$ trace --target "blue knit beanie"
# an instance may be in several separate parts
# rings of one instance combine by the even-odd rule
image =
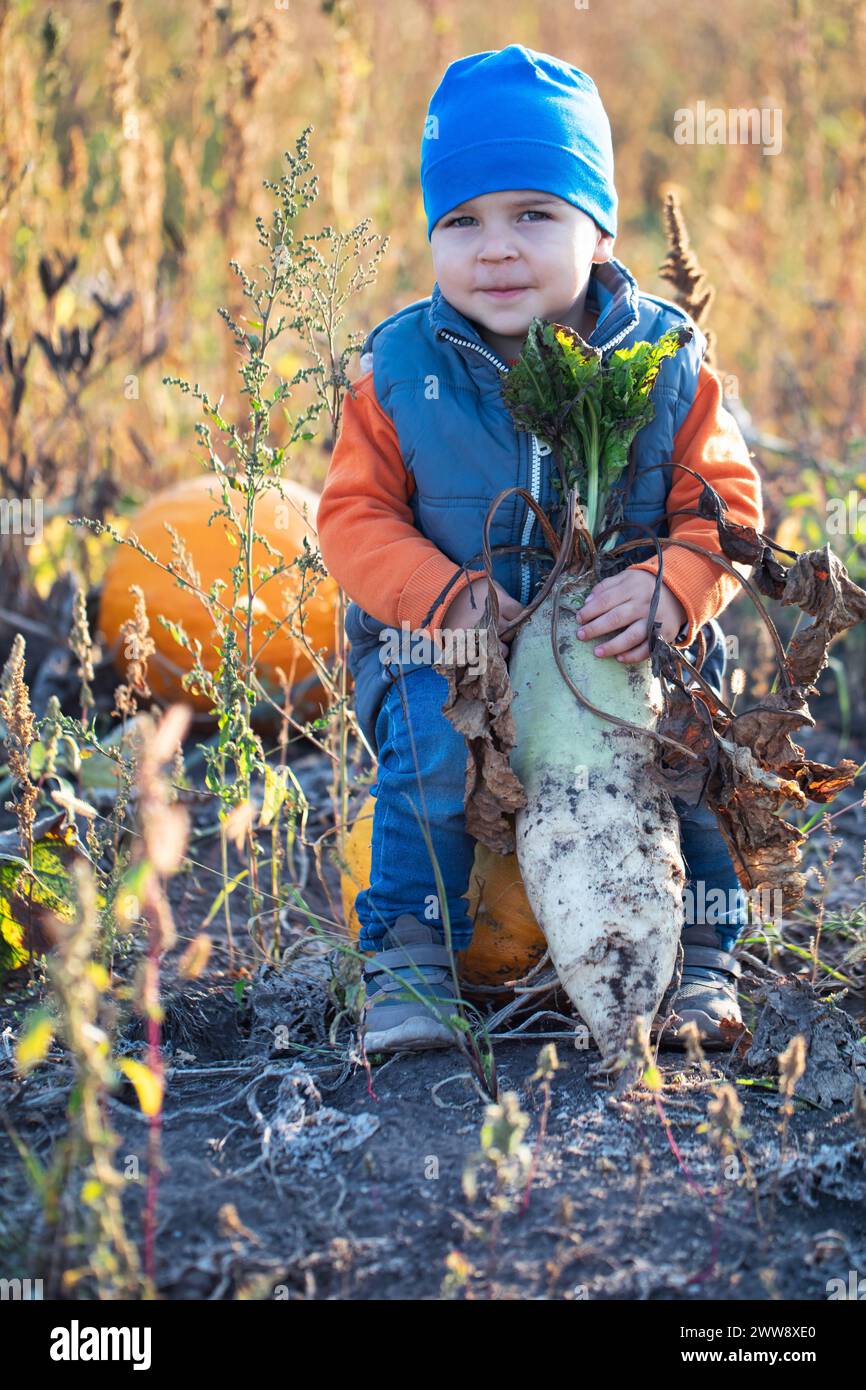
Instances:
[[[473,54],[451,62],[430,100],[421,145],[421,181],[429,238],[438,220],[463,201],[491,192],[527,188],[554,194],[578,207],[614,238],[617,232],[617,196],[613,179],[613,154],[610,124],[594,81],[585,73],[567,62],[513,43],[500,50]]]

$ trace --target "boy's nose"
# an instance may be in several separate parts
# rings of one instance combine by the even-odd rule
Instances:
[[[481,247],[478,253],[479,260],[515,259],[518,254],[510,229],[506,228],[487,228],[483,235]]]
[[[482,263],[486,263],[499,264],[505,262],[510,263],[518,259],[515,253],[511,252],[505,252],[497,254],[496,252],[492,251],[479,257]]]

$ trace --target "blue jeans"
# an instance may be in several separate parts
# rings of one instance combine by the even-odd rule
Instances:
[[[443,881],[453,950],[464,950],[471,942],[473,927],[466,896],[477,842],[466,831],[464,813],[466,742],[441,711],[449,690],[446,678],[429,666],[410,670],[387,689],[375,724],[378,755],[377,780],[370,789],[375,797],[370,887],[359,893],[354,903],[361,926],[359,949],[366,951],[380,950],[384,932],[401,913],[410,913],[444,933],[444,910],[440,912],[437,882],[424,832],[426,825]],[[674,805],[680,819],[681,848],[687,871],[685,925],[710,923],[716,927],[723,949],[731,949],[747,919],[740,885],[713,812],[705,805],[695,809],[674,797]]]

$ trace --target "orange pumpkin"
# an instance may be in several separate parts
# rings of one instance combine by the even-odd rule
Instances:
[[[523,976],[540,960],[546,948],[546,942],[528,904],[516,855],[500,856],[477,842],[468,893],[469,913],[476,925],[469,949],[457,955],[460,976],[467,984],[502,985],[505,981]],[[341,888],[344,917],[351,937],[357,938],[361,928],[353,905],[357,894],[368,887],[370,876],[374,798],[371,793],[362,805],[344,842]]]
[[[183,691],[180,677],[191,668],[192,659],[157,619],[158,614],[181,624],[189,637],[201,641],[203,666],[211,672],[218,666],[217,635],[199,598],[130,546],[117,544],[106,572],[101,597],[99,625],[119,673],[126,675],[121,626],[133,614],[134,602],[128,586],[138,584],[145,595],[151,635],[157,650],[149,659],[148,678],[153,693],[162,700],[185,700],[204,712],[211,708],[206,696]],[[130,521],[130,531],[164,564],[172,560],[172,539],[164,523],[174,526],[191,555],[205,591],[219,578],[229,587],[221,592],[223,602],[231,592],[231,570],[240,557],[232,529],[222,516],[207,521],[221,501],[221,488],[213,474],[204,474],[165,489],[144,504]],[[302,552],[305,534],[314,547],[318,495],[297,482],[283,480],[287,501],[271,488],[256,501],[255,527],[289,563]],[[267,642],[255,666],[259,678],[277,699],[281,691],[275,668],[280,667],[299,695],[298,710],[319,708],[323,693],[303,646],[292,637],[286,624]],[[264,584],[254,599],[253,643],[257,651],[274,621],[293,611],[302,582],[298,568],[293,568]],[[334,650],[337,583],[329,577],[322,580],[304,606],[304,629],[312,649]],[[272,568],[277,562],[258,541],[253,546],[253,566]],[[237,516],[242,518],[245,500],[238,491],[231,494]],[[309,525],[301,514],[306,503]]]

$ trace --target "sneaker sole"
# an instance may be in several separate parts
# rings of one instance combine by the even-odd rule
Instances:
[[[389,1051],[419,1051],[438,1048],[453,1047],[457,1045],[454,1033],[433,1020],[420,1017],[406,1020],[398,1026],[376,1032],[367,1032],[365,1036],[365,1048],[367,1053]]]
[[[706,1050],[719,1049],[730,1049],[736,1040],[731,1031],[723,1032],[720,1027],[720,1021],[700,1011],[687,1011],[678,1016],[683,1024],[690,1021],[695,1023],[698,1029],[700,1045]],[[672,1024],[665,1031],[661,1045],[676,1049],[685,1049],[686,1043],[678,1037],[676,1026]],[[738,1028],[746,1033],[746,1025],[740,1020],[727,1020],[732,1028]]]

